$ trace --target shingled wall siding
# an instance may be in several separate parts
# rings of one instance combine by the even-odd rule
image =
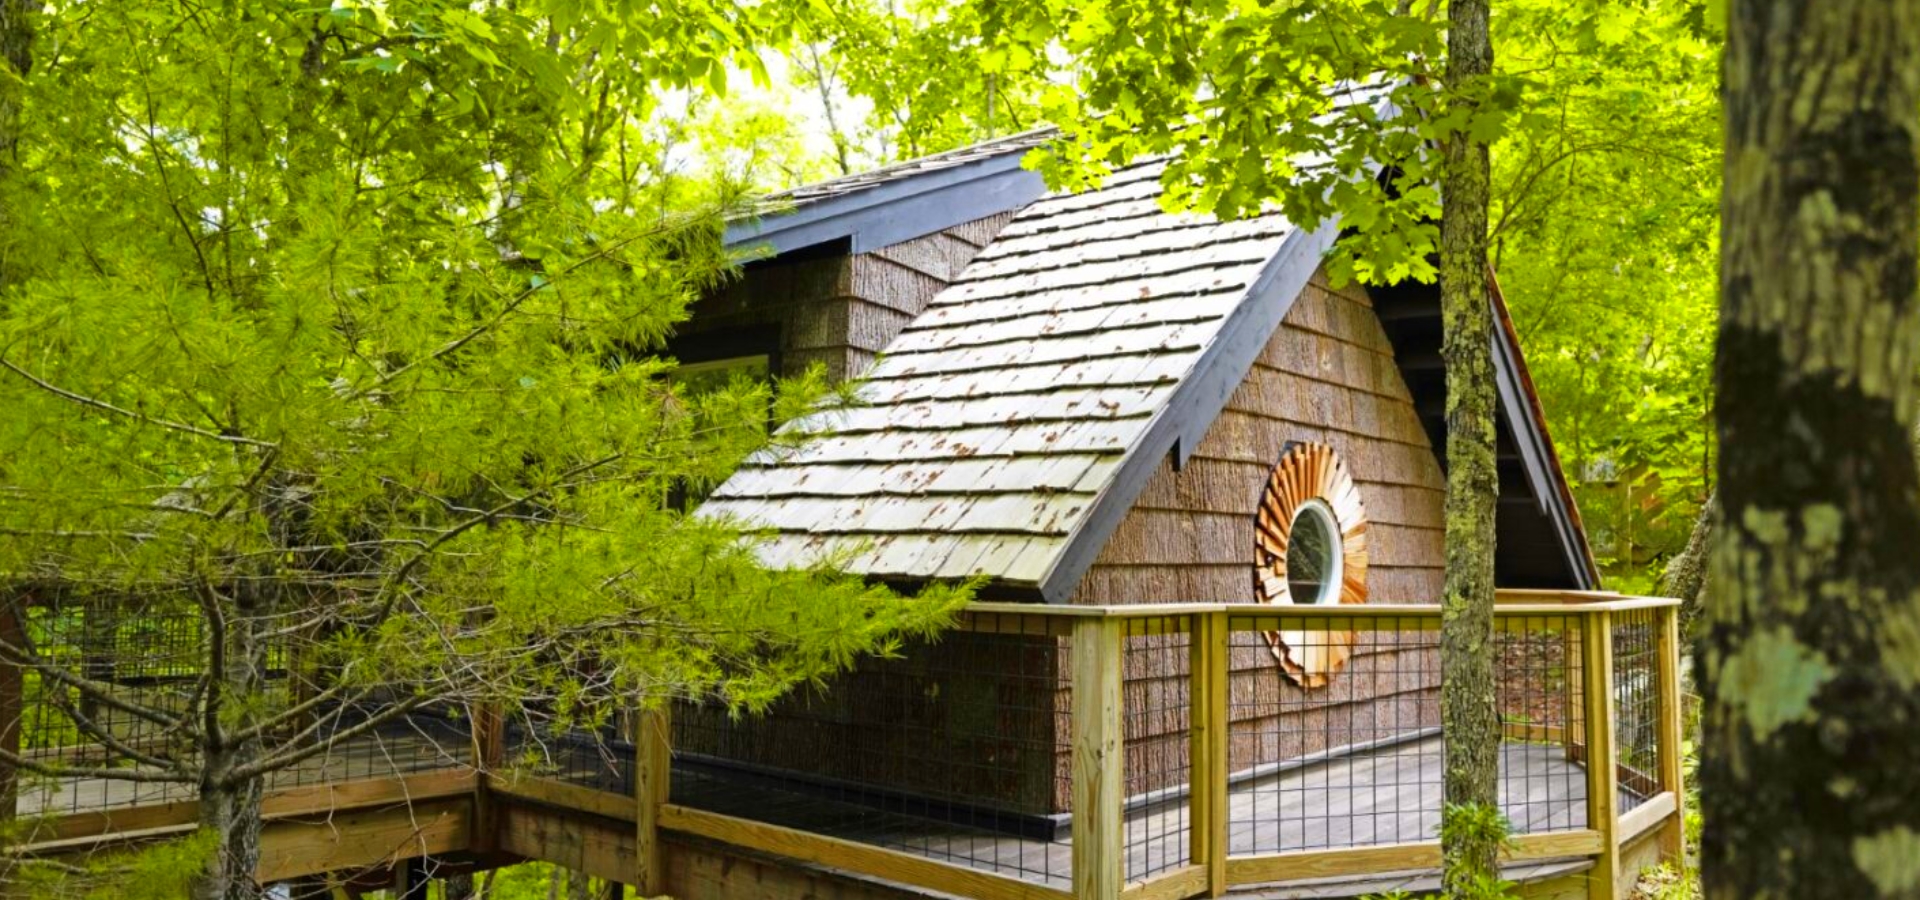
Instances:
[[[1367,294],[1357,287],[1334,290],[1318,272],[1184,467],[1176,473],[1169,459],[1151,479],[1072,597],[1074,603],[1253,602],[1254,515],[1272,467],[1288,441],[1327,443],[1344,458],[1361,491],[1368,519],[1370,603],[1437,603],[1444,577],[1444,478]],[[1237,720],[1231,765],[1238,770],[1438,725],[1439,664],[1428,634],[1364,640],[1345,670],[1326,688],[1307,692],[1282,676],[1270,651],[1253,635],[1238,636],[1233,661],[1232,701],[1236,709],[1287,710],[1284,714]],[[1185,760],[1185,722],[1168,720],[1165,732],[1129,742],[1129,771],[1181,771]],[[1185,671],[1128,674],[1128,706],[1135,709],[1156,691],[1184,692]],[[1166,786],[1129,779],[1133,792]]]
[[[876,356],[1013,216],[1009,213],[964,224],[917,239],[867,253],[752,266],[742,279],[693,305],[689,320],[677,332],[682,338],[746,329],[776,329],[780,335],[781,375],[796,375],[817,361],[833,379],[842,380],[859,375],[869,367]]]
[[[1369,522],[1369,601],[1384,603],[1437,603],[1444,575],[1444,475],[1421,426],[1387,340],[1364,291],[1352,286],[1336,291],[1317,273],[1181,471],[1164,461],[1076,590],[1072,602],[1095,604],[1186,601],[1253,602],[1254,515],[1268,477],[1288,441],[1327,443],[1341,455],[1360,488]]]

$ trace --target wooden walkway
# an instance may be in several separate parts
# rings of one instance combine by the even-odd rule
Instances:
[[[1242,778],[1230,788],[1229,854],[1250,855],[1436,840],[1442,804],[1442,745],[1437,738],[1348,756],[1259,778]],[[676,769],[673,802],[686,806],[889,848],[1056,887],[1071,886],[1071,841],[1018,836],[988,813],[952,815],[943,821],[885,809],[824,787],[771,788],[763,781],[684,776]],[[1585,767],[1567,759],[1565,747],[1511,742],[1501,749],[1501,805],[1519,835],[1586,828]],[[1136,880],[1184,866],[1188,858],[1189,806],[1184,798],[1133,811],[1126,821],[1127,880]],[[1312,889],[1298,896],[1350,896],[1351,881]],[[1417,872],[1389,879],[1369,878],[1368,885],[1417,883]],[[1565,866],[1530,866],[1525,869],[1558,875]],[[1628,809],[1641,798],[1622,793],[1621,810]]]

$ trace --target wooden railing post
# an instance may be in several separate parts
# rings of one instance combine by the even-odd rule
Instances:
[[[1585,613],[1583,617],[1583,673],[1586,751],[1587,826],[1600,834],[1602,848],[1589,877],[1588,900],[1616,900],[1620,877],[1617,817],[1618,776],[1615,746],[1614,675],[1611,612],[1600,610]]]
[[[469,848],[476,853],[490,853],[499,847],[499,827],[498,802],[491,785],[491,779],[499,775],[505,759],[505,720],[499,708],[483,704],[472,710],[472,749],[476,773],[474,803]]]
[[[1076,620],[1072,637],[1072,762],[1072,894],[1079,900],[1118,900],[1125,880],[1123,839],[1125,782],[1122,706],[1123,700],[1123,644],[1120,618],[1088,617]]]
[[[1190,636],[1190,712],[1192,727],[1190,739],[1191,863],[1207,870],[1207,897],[1223,897],[1227,887],[1225,869],[1228,845],[1230,718],[1230,634],[1225,613],[1194,614]]]
[[[634,783],[637,804],[636,825],[636,865],[638,872],[636,887],[642,897],[660,896],[666,893],[664,862],[659,841],[659,819],[661,808],[668,802],[671,772],[670,713],[665,704],[655,709],[640,711],[635,724],[635,762]]]
[[[1657,609],[1658,727],[1657,733],[1660,788],[1674,795],[1676,803],[1672,814],[1658,831],[1662,859],[1677,863],[1683,858],[1686,799],[1683,764],[1684,746],[1684,699],[1681,688],[1681,641],[1679,607],[1675,605]]]

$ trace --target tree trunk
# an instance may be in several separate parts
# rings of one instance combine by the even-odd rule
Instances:
[[[0,72],[0,173],[10,169],[14,162],[13,155],[17,140],[16,123],[21,106],[24,79],[31,70],[33,29],[32,15],[42,4],[37,0],[0,0],[0,63],[10,68],[10,72]]]
[[[24,666],[0,663],[0,749],[17,758],[22,748],[22,720],[26,712],[24,689]],[[24,646],[24,603],[18,597],[0,597],[0,641],[15,647]],[[16,815],[20,775],[12,764],[0,760],[0,835],[5,834],[6,823]]]
[[[1735,0],[1730,9],[1724,72],[1726,127],[1721,265],[1722,306],[1716,365],[1720,501],[1697,671],[1704,696],[1702,779],[1704,887],[1708,898],[1920,898],[1920,615],[1920,479],[1909,442],[1920,392],[1920,258],[1920,6],[1867,0]]]
[[[236,773],[261,759],[265,748],[260,737],[240,738],[238,733],[258,722],[268,684],[268,631],[273,609],[258,590],[244,586],[236,592],[230,620],[216,623],[215,645],[223,650],[223,665],[212,667],[218,675],[217,689],[211,692],[206,709],[207,744],[199,795],[201,825],[219,836],[203,882],[196,888],[196,900],[256,900],[262,895],[255,878],[259,862],[265,780],[263,776],[239,777]]]
[[[1706,578],[1711,533],[1718,506],[1717,491],[1709,494],[1698,513],[1687,544],[1682,552],[1670,560],[1663,574],[1658,590],[1659,595],[1680,600],[1683,632],[1690,638],[1695,635]]]
[[[199,799],[201,826],[221,836],[209,862],[207,876],[196,888],[196,900],[256,900],[262,895],[254,879],[259,863],[262,825],[261,806],[264,780],[256,777],[234,785],[225,784],[214,778],[202,780]],[[248,762],[245,754],[221,754],[217,764],[224,768]]]
[[[1487,281],[1489,149],[1462,129],[1446,138],[1440,261],[1447,398],[1446,568],[1441,650],[1443,671],[1442,706],[1445,746],[1444,794],[1451,826],[1442,828],[1445,857],[1444,881],[1449,895],[1458,896],[1483,875],[1496,872],[1499,835],[1470,825],[1497,821],[1497,760],[1501,738],[1495,707],[1493,643],[1495,508],[1498,487],[1495,451],[1495,387],[1492,358],[1493,324]],[[1447,87],[1455,103],[1475,104],[1471,98],[1492,66],[1487,0],[1454,0],[1450,5]]]

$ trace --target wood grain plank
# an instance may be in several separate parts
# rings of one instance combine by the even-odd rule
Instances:
[[[751,849],[921,887],[984,900],[1066,900],[1074,894],[892,850],[744,820],[670,804],[661,808],[660,827]]]

